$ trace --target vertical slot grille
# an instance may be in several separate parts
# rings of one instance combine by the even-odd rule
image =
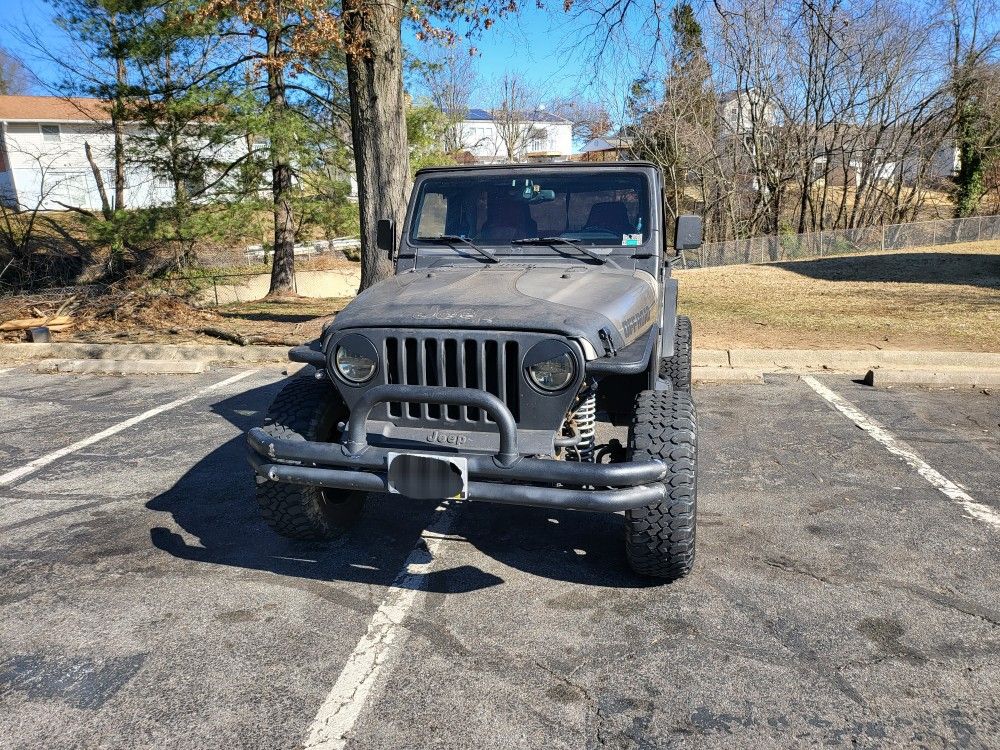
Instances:
[[[469,388],[478,389],[482,388],[482,382],[478,365],[477,342],[473,340],[466,340],[463,347],[464,353],[464,379],[463,386]],[[480,416],[480,409],[473,407],[462,407],[462,411],[466,414],[464,418],[478,423]]]
[[[441,385],[442,375],[438,354],[438,341],[435,339],[426,339],[424,342],[425,357],[424,370],[426,374],[425,378],[427,386],[437,386]],[[441,405],[433,404],[427,406],[428,413],[426,416],[430,419],[441,419]]]
[[[384,351],[387,383],[470,388],[484,390],[500,398],[509,407],[516,421],[520,418],[519,401],[519,347],[516,341],[502,341],[494,339],[442,339],[420,336],[390,337],[384,339]],[[388,416],[404,421],[466,421],[475,423],[494,422],[479,408],[454,405],[405,404],[393,402],[387,405]]]
[[[400,377],[401,370],[399,356],[398,339],[390,337],[385,340],[386,381],[390,384],[398,384],[401,382]],[[402,405],[398,402],[392,402],[387,405],[389,417],[402,417]]]
[[[505,357],[503,364],[503,374],[500,376],[506,379],[504,399],[511,411],[515,421],[520,421],[519,400],[519,367],[518,344],[514,341],[509,341],[504,344]]]
[[[449,387],[459,387],[462,383],[464,372],[460,372],[458,342],[454,339],[448,339],[444,341],[445,375],[445,385]],[[446,418],[455,422],[461,418],[462,407],[455,405],[446,405]]]
[[[417,339],[412,338],[404,338],[403,355],[403,371],[404,377],[403,381],[405,384],[416,385],[421,384],[421,374],[419,370]],[[417,403],[408,403],[407,408],[408,416],[412,418],[420,418],[421,405]]]

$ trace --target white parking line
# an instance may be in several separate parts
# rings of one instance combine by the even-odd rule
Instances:
[[[257,372],[256,369],[243,372],[211,385],[178,399],[149,410],[63,448],[40,457],[21,467],[0,475],[0,487],[8,486],[36,472],[59,459],[96,443],[144,421],[193,401],[211,392],[241,380]]]
[[[988,506],[977,501],[957,485],[932,467],[925,461],[906,443],[893,435],[884,426],[811,376],[804,376],[800,378],[817,393],[884,447],[891,453],[901,458],[944,495],[960,506],[969,517],[995,526],[1000,527],[1000,513]]]
[[[4,369],[0,369],[0,375],[11,371],[16,368],[6,368]]]
[[[320,708],[309,729],[303,750],[340,750],[346,746],[350,734],[382,669],[393,652],[393,646],[401,634],[404,620],[420,589],[423,575],[427,574],[433,566],[438,548],[445,541],[457,510],[455,506],[443,504],[436,509],[436,516],[424,531],[421,542],[411,552],[371,620],[367,630],[349,657],[335,684]]]

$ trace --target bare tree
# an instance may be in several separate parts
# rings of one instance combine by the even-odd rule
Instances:
[[[30,24],[22,24],[15,32],[21,41],[35,56],[53,66],[62,75],[55,88],[66,97],[80,95],[98,98],[109,104],[100,119],[95,119],[95,125],[109,128],[113,136],[114,182],[114,201],[109,205],[110,212],[125,209],[126,171],[126,133],[127,105],[130,89],[128,64],[130,43],[136,34],[136,25],[142,21],[134,6],[119,3],[89,0],[46,0],[53,10],[52,24],[62,31],[63,45],[53,45],[50,38],[44,37]],[[81,111],[81,119],[92,118],[92,113]],[[111,219],[111,212],[104,218]]]
[[[21,59],[4,47],[0,46],[0,95],[22,95],[28,93],[30,86],[30,76]]]
[[[490,111],[500,144],[505,153],[496,155],[511,163],[523,157],[533,140],[545,137],[545,129],[537,123],[542,111],[540,94],[519,75],[507,72],[500,80]]]
[[[55,228],[43,212],[55,205],[68,206],[62,202],[69,197],[66,193],[73,187],[58,167],[65,154],[51,149],[30,148],[9,138],[6,144],[8,157],[28,167],[36,179],[29,189],[15,192],[10,184],[0,185],[0,289],[11,287],[18,289],[41,286],[54,282],[68,282],[70,270],[65,243],[52,243],[49,234],[40,230]]]
[[[993,0],[930,0],[925,13],[914,14],[912,4],[897,0],[715,0],[706,6],[685,2],[647,6],[610,0],[575,0],[570,6],[577,19],[588,24],[595,67],[613,65],[628,47],[636,81],[623,109],[624,134],[635,152],[660,164],[665,176],[668,210],[700,210],[705,214],[707,236],[717,239],[866,226],[911,220],[927,204],[929,192],[950,178],[950,139],[957,136],[962,154],[959,183],[1000,153],[1000,120],[991,71],[997,44]],[[646,31],[641,49],[629,44],[640,27]],[[706,43],[695,43],[704,24]]]
[[[425,58],[417,62],[415,67],[421,83],[433,105],[443,114],[447,121],[447,127],[444,131],[442,147],[446,153],[454,153],[475,145],[465,142],[460,124],[467,116],[472,95],[478,83],[478,73],[471,51],[460,45],[434,46]]]
[[[942,0],[942,25],[945,30],[943,47],[950,75],[950,91],[953,102],[953,125],[960,161],[956,182],[956,216],[966,216],[975,213],[986,190],[985,174],[1000,148],[1000,118],[997,114],[997,102],[995,62],[1000,46],[1000,31],[996,30],[997,4],[991,0]]]
[[[567,97],[559,98],[551,102],[548,108],[551,112],[571,122],[574,139],[585,142],[607,135],[613,128],[612,118],[604,104],[587,98],[581,94],[577,94]]]

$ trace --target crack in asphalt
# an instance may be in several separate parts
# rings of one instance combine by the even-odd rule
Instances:
[[[914,595],[948,609],[951,609],[984,621],[995,627],[1000,627],[1000,613],[977,604],[931,590],[915,584],[887,579],[877,579],[882,583],[895,588],[907,591]]]

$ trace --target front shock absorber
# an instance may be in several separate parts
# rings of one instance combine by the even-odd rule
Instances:
[[[571,460],[583,462],[592,462],[594,458],[596,423],[596,389],[591,387],[579,395],[577,405],[567,421],[577,436],[577,442],[567,450],[567,460]]]

